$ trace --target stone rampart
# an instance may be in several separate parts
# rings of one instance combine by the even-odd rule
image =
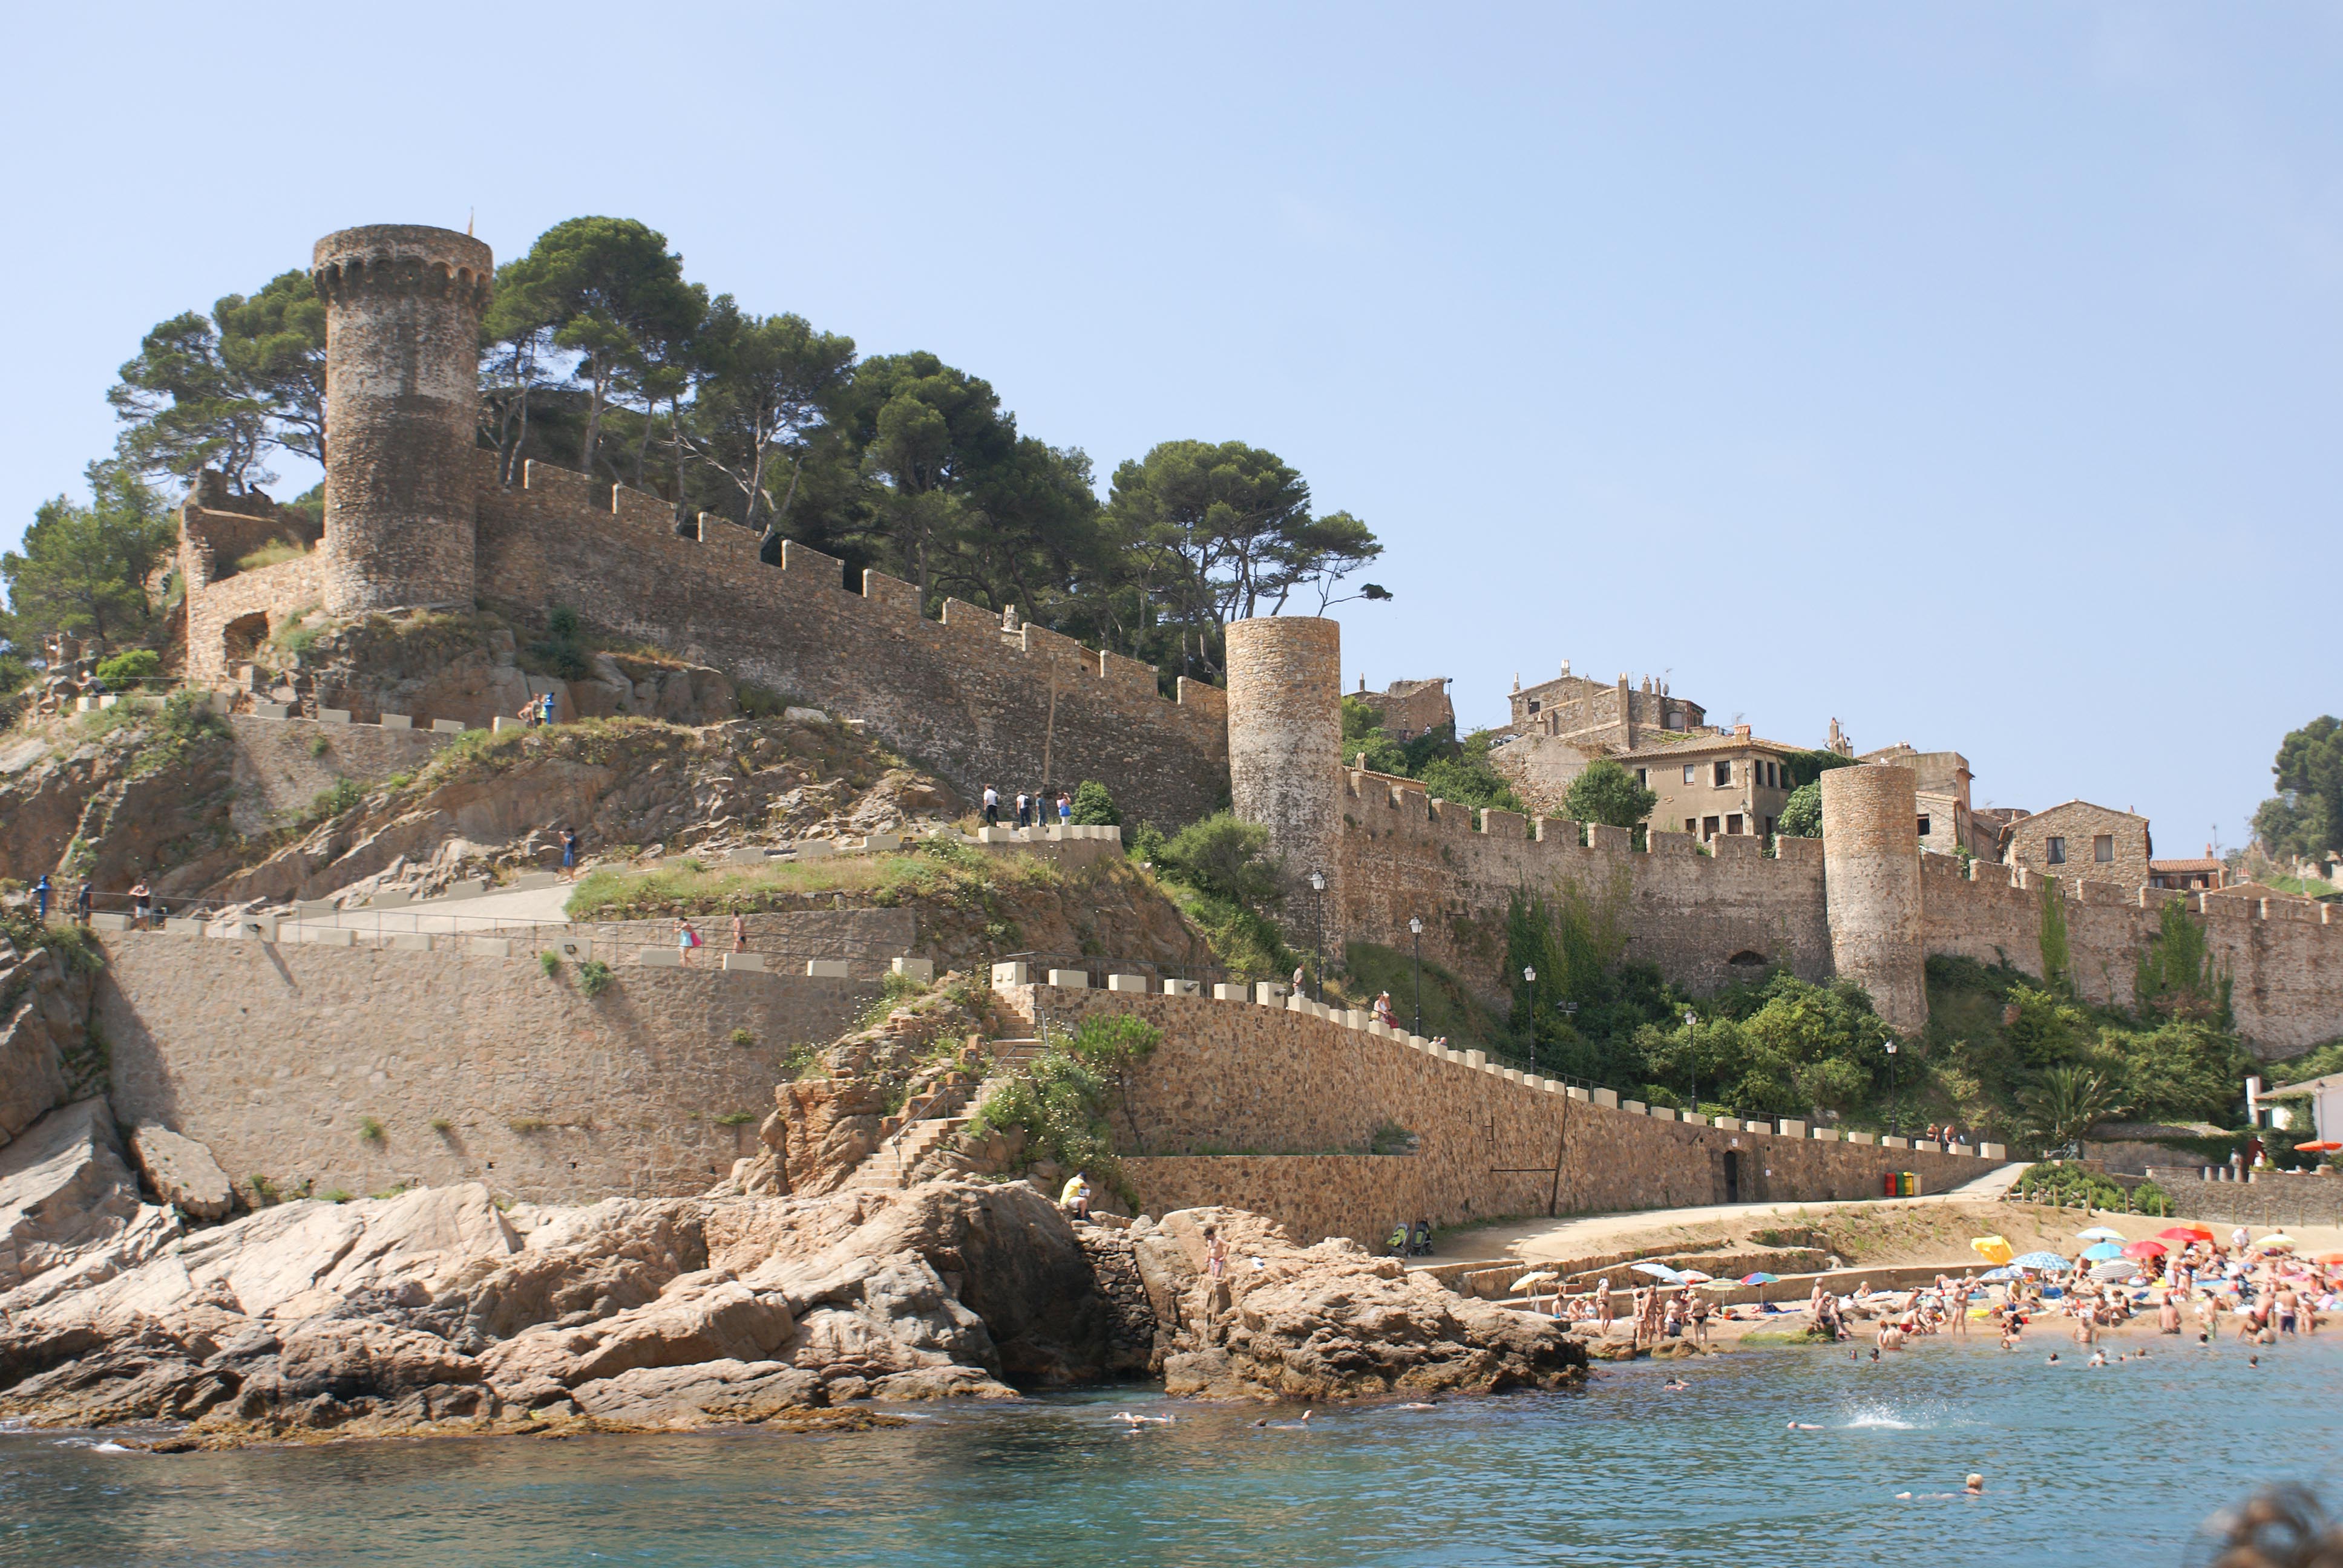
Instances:
[[[2007,865],[1977,861],[1966,869],[1948,857],[1922,857],[1922,935],[1926,952],[1966,956],[1991,965],[2004,960],[2029,975],[2041,976],[2044,899],[2057,899],[2068,945],[2070,978],[2078,994],[2090,1000],[2127,1008],[2135,1003],[2137,960],[2159,930],[2164,904],[2179,903],[2204,925],[2208,952],[2232,980],[2232,1003],[2238,1030],[2257,1054],[2268,1060],[2290,1056],[2343,1035],[2343,932],[2335,906],[2305,900],[2245,898],[2147,888],[2130,889],[2087,879],[2049,878]]]
[[[532,461],[519,487],[498,485],[493,454],[475,453],[479,581],[494,598],[532,609],[567,605],[593,624],[652,642],[795,699],[866,721],[870,734],[939,773],[965,794],[1096,779],[1107,784],[1128,819],[1182,824],[1213,810],[1228,791],[1225,697],[1218,689],[1182,678],[1176,703],[1160,697],[1152,668],[1033,626],[1004,633],[1000,613],[950,599],[939,621],[926,619],[912,585],[867,570],[859,593],[846,589],[840,560],[785,542],[779,567],[762,561],[754,534],[709,516],[680,536],[669,502]]]
[[[1503,960],[1503,920],[1511,893],[1525,887],[1557,896],[1566,887],[1614,913],[1626,937],[1628,959],[1653,963],[1675,982],[1700,991],[1777,964],[1807,980],[1823,980],[1832,972],[1820,843],[1810,839],[1782,839],[1779,857],[1765,856],[1755,837],[1719,837],[1705,850],[1684,833],[1652,832],[1648,850],[1636,851],[1624,829],[1471,809],[1431,799],[1415,780],[1348,769],[1342,791],[1344,929],[1352,938],[1406,949],[1410,916],[1425,920],[1424,953],[1473,980],[1494,977]]]
[[[1132,1081],[1133,1137],[1118,1107],[1116,1127],[1142,1201],[1151,1213],[1207,1201],[1237,1204],[1273,1215],[1307,1241],[1335,1233],[1378,1246],[1396,1221],[1422,1218],[1449,1223],[1507,1215],[1611,1211],[1735,1201],[1807,1201],[1878,1196],[1886,1171],[1914,1171],[1930,1192],[1963,1183],[1993,1168],[1981,1157],[1782,1134],[1748,1125],[1701,1126],[1605,1104],[1559,1083],[1483,1064],[1475,1053],[1438,1052],[1403,1035],[1352,1027],[1304,1004],[1284,1007],[1165,995],[1009,985],[995,988],[1010,1010],[1031,1020],[1038,1002],[1057,1030],[1096,1010],[1141,1014],[1162,1030],[1162,1042]],[[1413,1154],[1369,1155],[1370,1141],[1386,1127],[1413,1135]]]
[[[2151,1166],[2146,1173],[2171,1198],[2174,1215],[2210,1222],[2252,1226],[2343,1225],[2343,1176],[2255,1171],[2250,1181],[2206,1181],[2199,1167]]]
[[[186,596],[186,678],[195,684],[215,684],[226,678],[235,659],[247,657],[262,642],[284,630],[294,616],[320,604],[323,594],[320,555],[315,552],[263,568],[239,572],[208,585],[189,582]]]
[[[425,952],[119,931],[110,934],[94,1014],[111,1051],[113,1108],[124,1122],[156,1121],[204,1143],[239,1183],[256,1172],[279,1186],[367,1194],[397,1185],[482,1181],[498,1194],[541,1201],[586,1201],[614,1194],[676,1196],[705,1191],[756,1147],[756,1121],[769,1111],[781,1060],[793,1044],[835,1039],[876,995],[874,986],[769,973],[623,966],[600,997],[584,997],[572,967],[548,978],[534,956],[483,957],[471,946]]]

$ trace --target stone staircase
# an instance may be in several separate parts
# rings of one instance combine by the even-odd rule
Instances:
[[[991,1068],[985,1079],[974,1087],[946,1088],[910,1102],[879,1148],[867,1156],[843,1185],[842,1190],[870,1189],[895,1190],[909,1184],[909,1177],[938,1145],[955,1137],[971,1123],[975,1110],[993,1090],[1022,1071],[1045,1048],[1038,1038],[993,1041]]]

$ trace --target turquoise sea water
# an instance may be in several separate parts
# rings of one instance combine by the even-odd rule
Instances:
[[[1815,1350],[1755,1350],[1680,1365],[1688,1391],[1662,1392],[1679,1363],[1602,1368],[1584,1392],[1442,1402],[1436,1410],[1321,1409],[1304,1429],[1251,1425],[1263,1412],[1179,1406],[1129,1390],[940,1412],[905,1430],[824,1438],[773,1433],[407,1443],[163,1456],[106,1452],[54,1432],[0,1433],[0,1561],[60,1564],[1645,1564],[2181,1563],[2204,1519],[2271,1480],[2304,1480],[2343,1500],[2343,1339],[2278,1347],[2250,1370],[2244,1349],[2150,1341],[2151,1359],[2089,1371],[2068,1342],[2004,1353],[1987,1340],[1928,1342],[1875,1365]],[[1127,1434],[1108,1419],[1120,1410],[1178,1413],[1178,1424]],[[1988,1478],[1984,1500],[1954,1497],[1970,1469]]]

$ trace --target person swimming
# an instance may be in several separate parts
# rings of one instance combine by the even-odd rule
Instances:
[[[1786,1423],[1786,1429],[1793,1431],[1819,1431],[1824,1429],[1819,1424],[1798,1422],[1794,1421]]]
[[[1680,1379],[1673,1378],[1662,1385],[1663,1392],[1676,1392],[1688,1390],[1690,1385]]]
[[[1138,1414],[1126,1411],[1116,1414],[1111,1420],[1133,1427],[1144,1424],[1158,1424],[1168,1425],[1176,1423],[1176,1415],[1152,1416]]]

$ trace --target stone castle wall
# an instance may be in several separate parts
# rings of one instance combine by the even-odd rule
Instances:
[[[1616,913],[1630,960],[1652,963],[1675,982],[1702,992],[1775,963],[1814,981],[1832,974],[1829,932],[1825,924],[1821,847],[1817,840],[1784,839],[1780,858],[1765,857],[1756,838],[1718,838],[1704,855],[1689,834],[1651,832],[1648,851],[1634,850],[1628,831],[1553,818],[1537,819],[1433,801],[1414,780],[1350,769],[1340,784],[1344,929],[1351,937],[1405,950],[1411,916],[1424,919],[1423,952],[1470,980],[1491,981],[1503,960],[1503,923],[1509,897],[1523,887],[1561,897],[1566,888]]]
[[[1226,703],[1221,690],[1182,678],[1176,703],[1160,698],[1152,668],[1034,626],[1004,634],[999,613],[950,599],[940,620],[925,619],[911,585],[867,570],[859,593],[846,589],[840,560],[787,542],[779,568],[761,561],[753,534],[707,517],[693,537],[679,536],[669,502],[532,461],[519,487],[498,486],[492,454],[474,452],[481,593],[531,610],[567,605],[592,624],[652,642],[804,702],[866,721],[870,733],[939,774],[971,799],[990,783],[1007,796],[1021,787],[1104,781],[1128,819],[1181,825],[1212,811],[1227,796]]]
[[[2037,978],[2042,972],[2041,936],[2045,897],[2058,899],[2066,931],[2071,980],[2084,999],[2124,1008],[2135,1004],[2137,960],[2159,930],[2162,906],[2179,903],[2202,923],[2213,960],[2233,980],[2232,1003],[2239,1033],[2263,1060],[2281,1059],[2343,1036],[2343,927],[2335,906],[2304,900],[2262,900],[2117,885],[2088,879],[2046,878],[2017,867],[1978,861],[1966,869],[1947,856],[1922,857],[1922,940],[1926,952],[1969,957],[1989,965],[2004,960]]]
[[[344,779],[367,786],[420,768],[453,737],[426,729],[396,729],[377,726],[231,714],[225,717],[234,741],[232,776],[236,792],[231,819],[238,832],[255,836],[299,818],[321,793]]]
[[[835,1039],[876,995],[875,986],[775,974],[618,966],[616,984],[590,1000],[577,990],[574,969],[548,978],[535,958],[316,946],[122,931],[108,935],[94,1017],[111,1050],[113,1107],[122,1121],[157,1121],[206,1144],[238,1182],[257,1172],[277,1184],[367,1194],[404,1183],[486,1182],[497,1194],[537,1201],[588,1201],[607,1195],[671,1196],[702,1192],[756,1147],[756,1121],[769,1111],[781,1060],[793,1044]],[[366,1137],[362,1118],[380,1123],[380,1139]],[[731,1044],[733,1030],[747,1029],[754,1044]]]
[[[1271,1214],[1307,1242],[1332,1233],[1378,1247],[1394,1223],[1421,1217],[1444,1225],[1505,1215],[1610,1211],[1725,1202],[1729,1157],[1740,1201],[1814,1201],[1878,1195],[1884,1171],[1914,1171],[1931,1192],[1976,1178],[1993,1167],[1979,1157],[1784,1135],[1746,1126],[1699,1126],[1597,1102],[1551,1081],[1533,1080],[1414,1047],[1403,1037],[1358,1029],[1304,1010],[1195,998],[1011,986],[997,991],[1011,1010],[1030,1019],[1038,1000],[1056,1029],[1099,1011],[1139,1013],[1162,1030],[1162,1043],[1133,1077],[1134,1136],[1118,1109],[1114,1124],[1120,1148],[1147,1151],[1125,1161],[1149,1212],[1203,1203],[1228,1203]],[[1414,1154],[1377,1156],[1358,1152],[1386,1124],[1415,1135]]]

